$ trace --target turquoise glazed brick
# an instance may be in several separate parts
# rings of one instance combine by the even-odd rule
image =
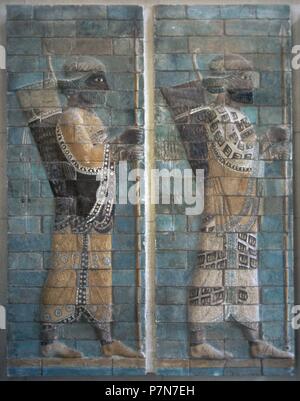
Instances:
[[[114,50],[114,54],[121,55],[125,55],[132,54],[134,50],[134,43],[132,38],[115,38],[113,41]],[[143,43],[139,44],[142,45],[142,44]]]
[[[159,368],[157,372],[158,375],[161,376],[173,376],[177,377],[184,376],[189,376],[189,369],[187,368],[175,368],[171,369],[165,368]]]
[[[129,20],[142,19],[143,17],[143,11],[142,7],[132,6],[109,6],[108,9],[108,17],[109,19],[122,20]]]
[[[132,268],[135,264],[136,256],[134,252],[113,252],[112,257],[112,264],[116,270],[124,268],[127,269]]]
[[[34,34],[33,25],[34,24],[32,21],[28,20],[29,21],[8,21],[7,24],[7,34],[11,37],[15,37],[22,36],[22,32],[23,32],[23,36],[31,36]]]
[[[185,252],[181,252],[175,251],[171,253],[167,252],[160,252],[160,251],[156,253],[157,259],[156,264],[158,269],[164,268],[181,269],[185,268],[187,265],[187,253]]]
[[[132,217],[117,217],[119,218],[115,219],[115,224],[114,229],[116,233],[127,234],[131,234],[135,232],[135,219]]]
[[[116,215],[119,216],[126,216],[131,217],[129,216],[134,216],[134,206],[129,204],[127,205],[121,205],[117,204],[116,207]]]
[[[27,208],[27,204],[25,203],[24,198],[10,198],[8,204],[8,215],[11,216],[25,216],[28,212]]]
[[[40,55],[42,50],[41,43],[41,39],[39,38],[8,38],[7,45],[7,54],[10,55]]]
[[[182,306],[175,305],[177,306],[171,305],[159,305],[157,308],[157,321],[160,322],[170,322],[168,323],[175,322],[185,322],[186,320],[186,306],[182,305]]]
[[[94,328],[87,324],[88,323],[83,321],[79,323],[75,323],[72,325],[70,325],[62,327],[61,334],[62,334],[62,338],[69,340],[75,339],[77,340],[96,341],[97,337]]]
[[[123,303],[126,304],[133,304],[135,301],[136,293],[134,285],[125,287],[119,287],[115,286],[113,289],[113,299],[115,304],[118,305]]]
[[[184,21],[168,20],[158,20],[157,23],[157,34],[163,36],[195,36],[222,35],[223,31],[223,26],[222,22],[218,21],[200,21],[194,20],[190,21],[182,20]]]
[[[25,139],[26,139],[26,141],[29,145],[31,142],[31,136],[28,128],[24,127],[21,128],[15,127],[8,129],[8,140],[9,144],[15,145],[22,144]],[[28,139],[29,143],[27,141]]]
[[[283,179],[263,179],[259,181],[258,189],[259,193],[263,196],[268,197],[272,197],[270,196],[277,197],[289,195],[292,195],[292,186],[290,186],[287,191],[286,185],[286,181]]]
[[[280,34],[281,27],[284,26],[287,36],[289,36],[291,27],[289,22],[282,21],[278,20],[246,20],[240,21],[237,20],[233,21],[226,21],[226,34],[230,35],[245,36],[251,35],[258,36],[279,36]]]
[[[258,5],[257,8],[257,17],[265,19],[263,18],[271,19],[275,18],[284,19],[289,19],[290,17],[290,6],[285,5],[281,6],[279,5],[275,7],[270,5]]]
[[[207,377],[220,377],[224,375],[224,369],[222,368],[192,368],[189,370],[189,374],[190,376]]]
[[[261,230],[267,232],[283,232],[283,216],[263,216],[261,222]]]
[[[263,322],[270,322],[283,321],[284,319],[284,309],[283,305],[277,306],[266,305],[262,305],[261,310]]]
[[[157,237],[157,245],[158,249],[163,250],[169,249],[186,250],[187,248],[187,235],[182,233],[172,234],[167,234],[163,233],[165,234],[158,234]]]
[[[186,343],[177,341],[165,341],[161,343],[159,341],[158,344],[158,352],[159,354],[161,359],[185,359],[187,358],[187,354]]]
[[[283,111],[281,107],[262,107],[259,112],[260,114],[260,120],[261,124],[266,125],[279,125],[283,123],[282,118],[283,114],[282,113]]]
[[[115,20],[111,20],[108,22],[108,26],[109,34],[113,37],[135,37],[133,36],[142,37],[143,27],[142,21],[137,21],[133,24],[126,21]]]
[[[188,18],[195,19],[201,19],[199,20],[206,19],[219,19],[221,15],[220,14],[220,7],[216,6],[187,6],[187,14]]]
[[[113,286],[128,286],[135,285],[135,281],[134,278],[135,273],[132,268],[131,272],[130,270],[122,270],[115,272],[117,273],[113,275]]]
[[[43,214],[50,215],[54,215],[54,203],[53,198],[35,198],[30,200],[28,203],[28,210],[29,214],[34,216],[39,215],[45,215]]]
[[[107,96],[105,100],[107,106],[112,108],[114,107],[120,110],[125,109],[123,110],[128,110],[132,109],[133,105],[133,93],[128,93],[128,91],[122,91],[124,92],[118,91],[119,92],[113,91],[111,91]],[[127,69],[129,70],[133,68],[131,67],[130,66],[130,59],[125,58],[121,57],[123,58],[119,58],[119,63],[123,63],[123,67],[119,66],[118,68],[123,70]],[[125,65],[124,67],[124,63],[126,63]]]
[[[259,233],[258,239],[260,246],[259,244],[259,249],[262,250],[266,250],[270,249],[275,250],[281,250],[283,247],[283,239],[281,234],[279,233]]]
[[[114,234],[113,237],[113,250],[124,251],[128,251],[134,249],[135,243],[135,237],[134,235],[118,234]]]
[[[99,342],[100,341],[90,341],[78,340],[80,341],[76,341],[76,349],[80,352],[81,352],[87,357],[100,357],[101,353],[101,346]]]
[[[113,329],[114,337],[119,339],[126,340],[130,340],[136,336],[136,324],[134,323],[121,323],[115,322],[114,325]]]
[[[277,71],[281,70],[280,69],[279,64],[280,66],[280,60],[276,58],[276,62],[277,66],[275,70],[271,72],[262,72],[261,75],[261,82],[262,88],[264,88],[268,89],[272,88],[276,90],[279,90],[281,85],[281,73]]]
[[[131,376],[136,377],[141,376],[145,376],[145,369],[135,368],[113,368],[113,374],[114,376],[118,376],[131,377]]]
[[[277,265],[279,266],[283,266],[283,252],[281,251],[261,251],[259,254],[260,259],[262,266],[264,266],[265,269],[271,269],[275,266]]]
[[[13,341],[30,340],[39,340],[40,336],[40,326],[39,324],[30,322],[31,323],[15,323],[9,324],[8,328],[9,334],[11,337]]]
[[[184,54],[183,55],[173,54],[169,54],[165,55],[161,55],[157,56],[156,64],[156,68],[157,70],[168,71],[182,71],[190,71],[193,69],[192,58]]]
[[[187,232],[187,217],[185,216],[176,215],[173,217],[174,225],[174,231],[181,232]]]
[[[133,126],[134,124],[134,115],[132,112],[132,110],[127,111],[117,110],[113,110],[112,113],[112,125],[120,127],[121,126],[126,126],[124,127]]]
[[[174,231],[174,229],[173,216],[169,215],[157,215],[156,218],[156,227],[157,231],[162,232]]]
[[[11,5],[7,6],[7,19],[10,20],[28,20],[33,18],[33,6],[29,5]]]
[[[283,304],[284,302],[284,288],[282,287],[264,287],[266,288],[262,288],[262,303],[267,304]]]
[[[165,37],[167,38],[162,38],[156,39],[156,50],[157,54],[164,53],[188,53],[188,42],[187,38],[177,38]]]
[[[16,342],[11,341],[8,348],[8,354],[10,358],[32,358],[37,357],[39,356],[40,346],[40,341],[14,341]]]
[[[39,305],[37,304],[8,304],[7,307],[7,317],[9,322],[30,322],[31,324],[34,322],[38,322],[40,317],[39,314]]]
[[[46,21],[41,22],[33,21],[9,21],[7,25],[7,32],[10,37],[28,36],[39,37],[74,37],[76,33],[76,21],[58,21],[54,22]]]
[[[296,374],[294,368],[264,368],[263,373],[264,371],[264,375],[271,377],[288,377],[293,376]]]
[[[263,323],[262,327],[263,335],[264,339],[268,341],[272,341],[284,338],[284,328],[282,323],[280,322],[274,322],[276,323],[270,322],[272,323]]]
[[[249,343],[245,340],[237,339],[233,339],[235,340],[226,340],[225,345],[225,350],[228,352],[233,354],[235,359],[249,359],[250,356],[249,351]]]
[[[265,197],[264,202],[264,214],[271,215],[282,215],[283,213],[283,198],[281,197]]]
[[[157,328],[157,332],[158,338],[162,339],[163,340],[186,341],[188,328],[186,323],[159,323],[158,327]]]
[[[166,286],[171,285],[175,287],[178,286],[182,286],[187,280],[187,273],[185,270],[181,270],[177,269],[176,274],[174,274],[173,270],[165,269],[161,269],[163,270],[158,271],[157,275],[158,277],[158,281],[162,286]]]
[[[8,118],[8,127],[25,127],[26,125],[26,119],[23,112],[22,112],[18,110],[8,110],[7,116]]]
[[[258,120],[258,109],[255,107],[242,107],[241,110],[242,111],[247,115],[250,120],[252,124],[257,124]]]
[[[261,369],[259,368],[225,368],[224,373],[224,375],[228,377],[237,376],[256,377],[261,376]]]
[[[51,216],[43,216],[42,219],[42,232],[46,234],[50,233],[49,234],[53,232],[54,226],[54,217],[53,215]]]
[[[40,156],[38,151],[35,147],[30,145],[16,146],[17,145],[11,146],[9,144],[7,152],[7,157],[9,161],[13,161],[18,162],[16,161],[25,162],[40,162]]]
[[[227,20],[226,23],[226,35],[243,36],[279,36],[280,32],[282,26],[284,26],[288,35],[290,34],[290,26],[289,22],[284,22],[276,20],[241,20],[243,21],[235,20]]]
[[[177,85],[188,81],[190,76],[189,72],[159,72],[156,76],[156,87],[165,87]]]
[[[28,377],[37,377],[41,376],[41,369],[40,367],[34,368],[36,367],[22,368],[15,368],[9,367],[8,370],[8,376],[15,377],[23,378]]]
[[[8,243],[10,251],[15,251],[28,252],[34,249],[37,251],[46,251],[50,249],[51,243],[51,239],[49,235],[41,234],[34,234],[20,235],[8,234]]]
[[[271,106],[278,107],[282,104],[282,100],[279,98],[274,98],[276,91],[274,88],[268,87],[270,88],[257,89],[254,94],[254,104],[257,106],[264,106],[268,105]]]
[[[159,19],[181,19],[186,17],[186,8],[187,7],[178,5],[179,6],[167,6],[161,5],[156,7],[156,18]]]
[[[28,253],[14,253],[10,252],[8,258],[8,267],[12,269],[26,269],[31,270],[42,269],[43,265],[43,255],[40,253],[36,253],[32,252]]]
[[[43,377],[57,377],[55,378],[63,377],[95,377],[108,376],[112,376],[112,369],[106,367],[100,368],[90,367],[86,368],[80,367],[43,367]]]
[[[113,310],[113,319],[119,322],[135,322],[136,318],[135,304],[126,304],[119,305],[115,303]]]
[[[28,216],[30,217],[14,217],[9,219],[8,224],[8,232],[12,234],[16,234],[35,233],[40,233],[41,231],[41,221],[40,217],[32,217]]]
[[[105,6],[97,5],[80,7],[82,6],[39,6],[34,8],[34,18],[38,20],[62,20],[85,19],[92,19],[90,18],[99,19],[105,19],[107,16],[107,9]]]
[[[42,287],[45,282],[46,278],[46,272],[35,272],[14,270],[10,270],[9,275],[9,280],[12,285],[18,287],[24,287],[28,286],[35,287]]]
[[[256,6],[246,5],[243,5],[239,6],[221,6],[221,17],[225,19],[235,19],[233,18],[240,19],[244,19],[244,18],[248,19],[252,18],[256,18],[256,11],[257,7]]]
[[[108,24],[109,23],[101,21],[86,20],[82,21],[78,21],[77,24],[77,34],[78,36],[87,37],[94,37],[103,36],[107,35],[108,29]]]
[[[284,282],[284,276],[282,268],[280,268],[280,260],[279,262],[275,263],[272,270],[270,269],[266,269],[262,270],[259,274],[260,280],[261,285],[269,286],[282,286]]]
[[[169,281],[170,288],[169,286],[168,288],[166,283],[164,284],[163,280],[159,278],[159,282],[161,286],[165,285],[165,287],[158,288],[157,291],[157,298],[156,300],[157,304],[166,305],[183,305],[187,303],[187,293],[186,288],[182,287],[178,287],[174,288],[173,285],[177,286],[175,285],[173,281]],[[179,285],[183,285],[184,281],[179,281]],[[176,275],[178,278],[178,271]]]

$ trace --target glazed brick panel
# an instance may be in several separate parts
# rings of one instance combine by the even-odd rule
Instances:
[[[156,132],[158,168],[188,168],[190,154],[183,149],[179,124],[175,124],[172,109],[162,91],[197,80],[192,54],[196,52],[198,67],[204,78],[210,75],[209,65],[216,57],[231,53],[239,54],[253,64],[255,70],[254,81],[255,87],[253,105],[241,107],[241,111],[246,114],[257,133],[257,146],[259,150],[254,162],[257,168],[255,173],[256,189],[254,196],[260,197],[260,205],[257,211],[257,231],[259,268],[260,330],[262,338],[278,347],[284,348],[285,302],[284,256],[293,254],[293,231],[292,184],[293,174],[291,126],[291,68],[288,55],[291,47],[290,10],[288,6],[265,6],[247,5],[239,6],[156,6],[155,40],[156,96]],[[193,285],[193,272],[198,263],[199,243],[201,239],[201,219],[194,215],[186,218],[184,205],[157,205],[157,299],[158,349],[162,359],[180,361],[181,368],[170,369],[170,363],[159,369],[161,375],[187,375],[183,362],[193,363],[190,354],[190,330],[188,320],[188,287]],[[218,349],[233,352],[234,358],[247,360],[250,367],[244,368],[229,367],[224,369],[197,367],[190,368],[187,373],[192,376],[238,376],[256,376],[272,374],[272,369],[262,368],[259,363],[255,365],[250,356],[248,344],[237,328],[226,322],[206,326],[206,336],[210,344]],[[285,124],[290,143],[282,160],[273,160],[265,153],[267,132],[275,126],[279,127]],[[290,294],[288,302],[293,305],[293,281],[292,272],[293,260],[289,255],[290,277]],[[286,254],[284,254],[284,234],[287,230],[289,235]],[[282,76],[285,80],[286,98],[282,96]],[[175,338],[172,332],[175,326],[180,332],[180,338]],[[280,370],[278,365],[278,374],[285,372],[293,373],[292,369]],[[206,237],[214,241],[214,235],[205,232]],[[217,97],[208,95],[208,102],[213,102]],[[286,227],[285,213],[289,213],[289,223]],[[282,55],[286,56],[283,72]],[[288,210],[285,197],[289,197]],[[241,196],[231,191],[231,196]],[[180,255],[180,260],[171,255]],[[233,215],[239,214],[235,209]],[[293,346],[293,335],[290,339]],[[185,290],[181,283],[185,283]]]
[[[127,128],[135,124],[134,114],[135,66],[135,42],[139,44],[138,61],[140,88],[137,125],[143,126],[143,9],[135,6],[8,6],[7,11],[8,119],[8,173],[9,219],[8,223],[9,271],[9,303],[8,307],[9,339],[8,357],[20,360],[18,366],[9,368],[9,375],[21,377],[29,373],[35,376],[98,376],[125,375],[127,367],[117,366],[113,369],[112,364],[98,368],[91,366],[85,369],[74,366],[64,367],[51,366],[43,368],[34,364],[40,364],[40,305],[43,286],[52,265],[51,252],[52,234],[54,225],[55,203],[46,172],[16,94],[20,88],[49,78],[48,55],[52,56],[53,69],[58,79],[64,79],[63,66],[74,56],[91,56],[101,60],[105,66],[109,90],[96,111],[108,128],[112,136],[118,135]],[[113,266],[113,335],[136,350],[136,298],[135,207],[129,206],[116,208],[111,257]],[[65,344],[81,352],[88,358],[102,360],[101,345],[92,328],[85,322],[63,327],[60,334]],[[22,358],[32,360],[32,366],[22,366]],[[66,97],[59,95],[62,106],[67,106]],[[140,305],[142,316],[144,308]],[[134,371],[135,365],[128,370]],[[144,258],[141,253],[142,265]]]

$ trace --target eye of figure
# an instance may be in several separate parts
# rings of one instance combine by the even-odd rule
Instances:
[[[101,82],[99,83],[102,83],[104,82],[104,78],[102,77],[98,77],[93,80],[97,83]]]
[[[88,86],[92,87],[96,87],[99,89],[104,89],[105,85],[106,87],[106,82],[105,75],[102,73],[96,73],[89,77],[87,82]]]

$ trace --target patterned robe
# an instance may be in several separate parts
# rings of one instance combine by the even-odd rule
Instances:
[[[198,265],[195,271],[190,290],[189,305],[189,321],[194,324],[201,323],[221,322],[232,318],[243,324],[259,322],[259,302],[257,237],[259,206],[259,200],[256,193],[256,179],[257,173],[255,169],[257,157],[256,136],[252,125],[247,117],[241,111],[227,106],[220,105],[216,106],[200,107],[183,113],[175,118],[177,123],[182,126],[186,134],[190,131],[191,138],[200,128],[205,132],[207,144],[207,159],[208,167],[205,185],[205,208],[203,216],[199,244],[199,254]]]
[[[56,221],[52,241],[52,249],[51,268],[42,295],[43,314],[41,319],[45,323],[66,323],[78,320],[83,312],[93,322],[110,322],[112,318],[112,277],[111,262],[112,236],[110,232],[113,215],[113,205],[115,186],[115,168],[110,159],[110,145],[101,145],[98,140],[103,134],[103,126],[101,120],[93,112],[78,108],[70,108],[47,119],[31,122],[30,127],[40,152],[55,199],[56,207]]]

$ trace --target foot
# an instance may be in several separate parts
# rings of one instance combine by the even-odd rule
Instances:
[[[142,358],[144,357],[142,353],[135,351],[128,347],[123,344],[122,342],[118,341],[114,341],[110,344],[107,344],[102,347],[102,350],[105,357],[111,357],[116,356],[128,358]]]
[[[233,357],[234,356],[230,353],[226,352],[217,350],[217,349],[207,343],[202,343],[204,344],[194,345],[196,346],[191,346],[190,353],[191,351],[191,357],[196,359],[211,360],[221,360],[232,359]]]
[[[251,354],[253,358],[260,359],[294,359],[294,355],[289,352],[283,351],[268,343],[264,341],[257,341],[251,345]]]
[[[81,358],[84,356],[79,352],[74,350],[68,347],[64,344],[59,342],[54,342],[54,343],[43,346],[42,347],[42,353],[43,357],[52,358]]]

